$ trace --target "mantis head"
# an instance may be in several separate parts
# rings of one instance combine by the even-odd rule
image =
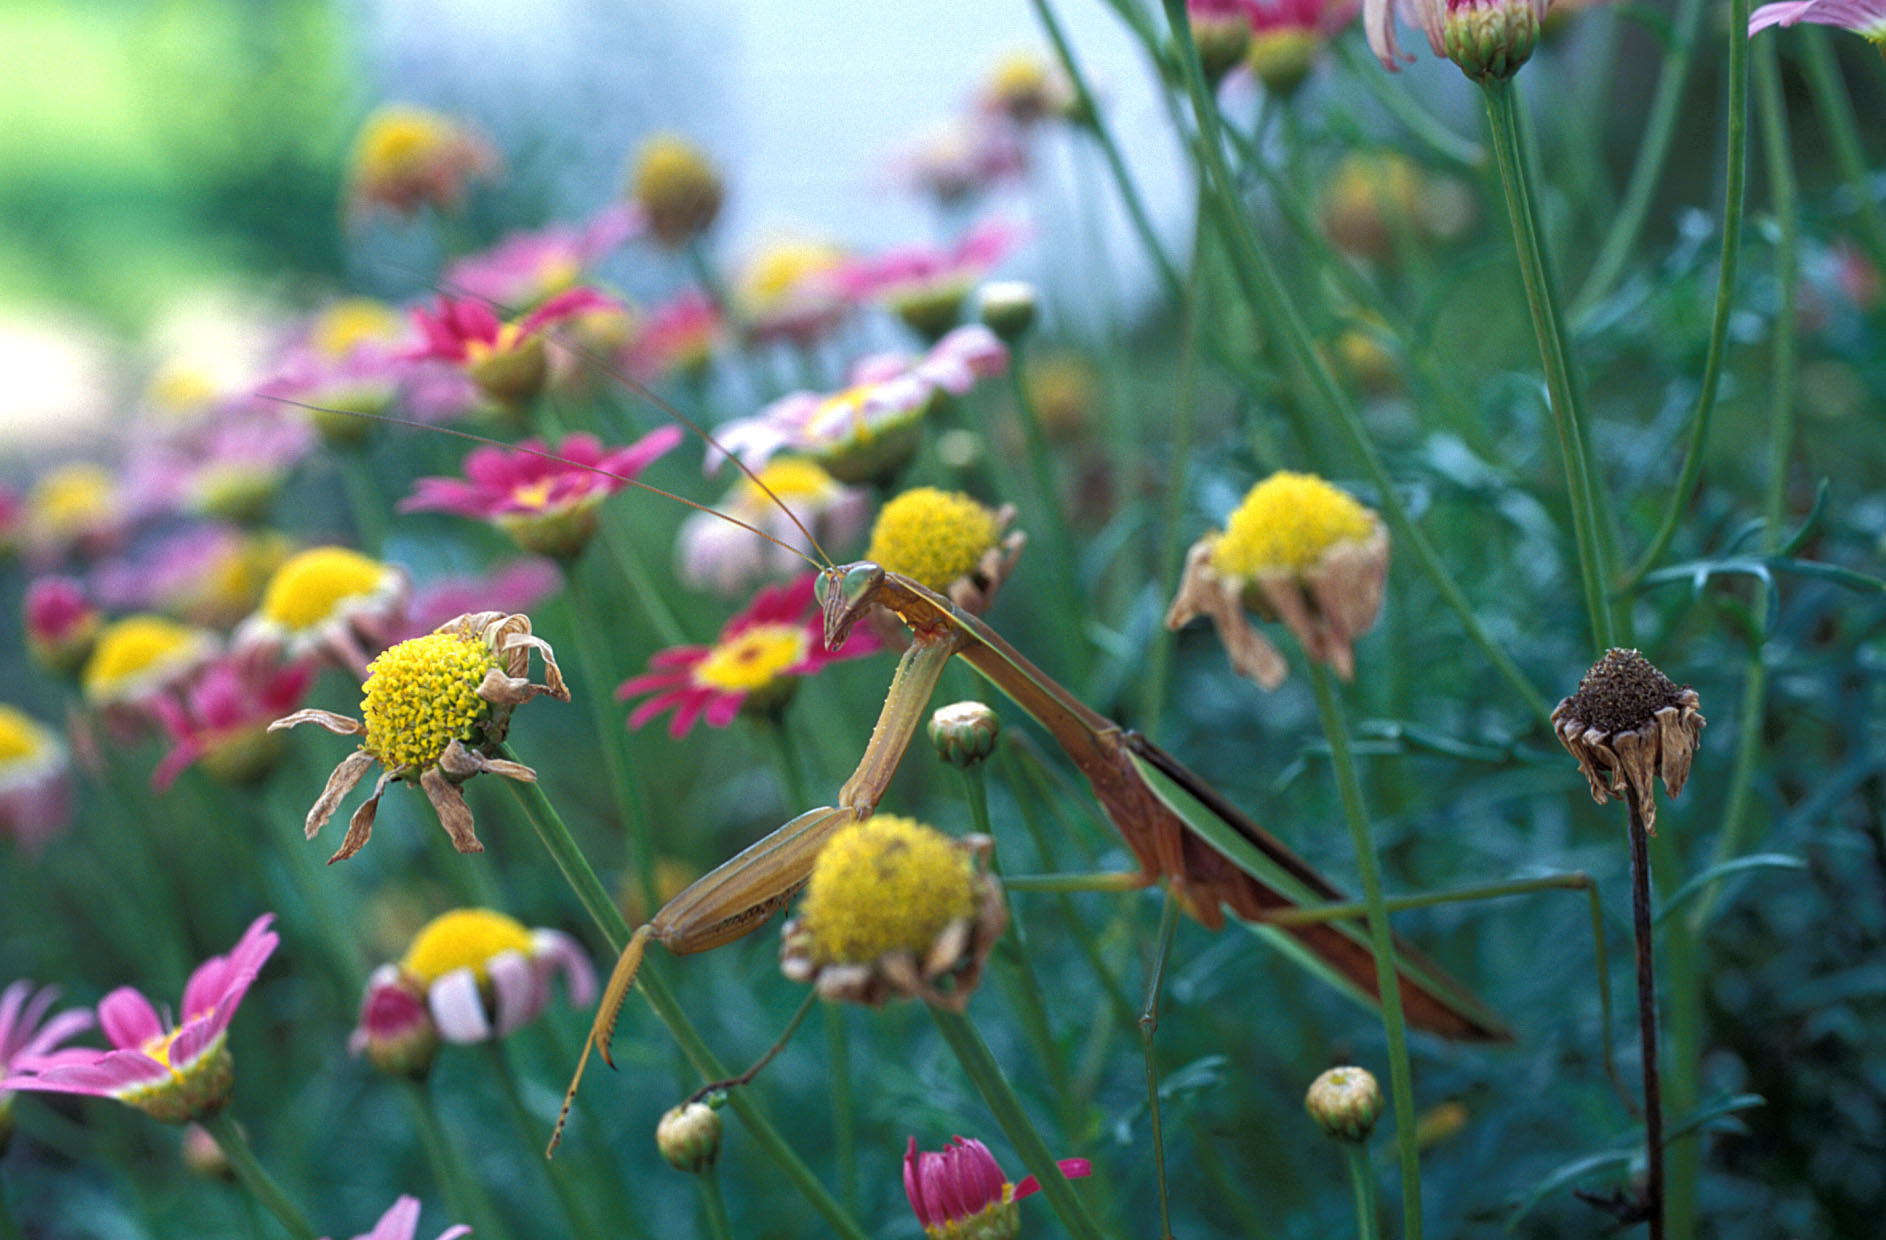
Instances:
[[[875,563],[857,562],[822,570],[815,582],[815,594],[823,613],[824,637],[827,650],[836,651],[842,647],[853,625],[872,603],[885,577],[885,570]]]

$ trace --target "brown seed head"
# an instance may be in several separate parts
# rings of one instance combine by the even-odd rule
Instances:
[[[1693,688],[1679,688],[1636,650],[1613,649],[1585,674],[1575,694],[1561,702],[1551,716],[1559,740],[1578,761],[1596,802],[1604,805],[1612,794],[1630,797],[1638,806],[1647,829],[1655,833],[1654,783],[1660,778],[1672,798],[1681,792],[1706,719],[1700,714],[1700,700]]]

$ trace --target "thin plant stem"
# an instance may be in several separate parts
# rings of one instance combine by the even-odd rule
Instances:
[[[584,907],[614,951],[623,951],[633,933],[539,784],[508,781],[527,818]],[[865,1240],[865,1232],[823,1185],[760,1109],[743,1091],[729,1094],[729,1105],[741,1116],[754,1140],[837,1234],[856,1240]],[[712,1081],[729,1075],[681,1009],[655,961],[645,961],[635,987],[699,1074]],[[517,761],[508,745],[499,747],[500,755]]]
[[[398,1082],[419,1136],[421,1145],[445,1196],[448,1208],[456,1215],[471,1222],[477,1235],[502,1240],[510,1235],[482,1182],[475,1176],[467,1173],[467,1162],[455,1152],[437,1113],[433,1097],[421,1083],[411,1080]]]
[[[1145,998],[1137,1024],[1144,1058],[1148,1109],[1151,1125],[1161,1240],[1172,1240],[1169,1194],[1167,1182],[1155,1038],[1161,989],[1178,921],[1179,903],[1168,886],[1163,900],[1161,922],[1149,970]]]
[[[278,1220],[294,1240],[316,1240],[316,1232],[256,1158],[229,1112],[225,1110],[201,1122],[228,1160],[233,1171],[253,1197]]]
[[[384,499],[373,476],[370,439],[344,446],[339,452],[341,472],[356,536],[363,550],[369,554],[376,554],[384,547],[388,523]]]
[[[1722,223],[1723,237],[1716,296],[1700,389],[1690,416],[1690,434],[1680,475],[1670,494],[1668,505],[1653,537],[1620,586],[1620,592],[1628,592],[1653,568],[1668,546],[1692,498],[1700,476],[1723,368],[1745,207],[1749,65],[1747,29],[1750,0],[1731,0],[1728,34],[1729,45],[1725,198]]]
[[[857,1154],[857,1122],[850,1036],[843,1007],[835,1003],[823,1004],[835,1166],[840,1199],[849,1211],[857,1212],[860,1200]]]
[[[574,556],[563,564],[565,579],[569,584],[573,631],[582,668],[590,683],[583,695],[590,705],[598,744],[601,748],[611,795],[622,824],[629,862],[647,909],[660,907],[652,831],[628,752],[626,726],[611,709],[610,680],[599,625],[604,612],[597,597],[585,581]]]
[[[1012,344],[1008,376],[1026,446],[1041,518],[1044,525],[1056,586],[1060,595],[1064,616],[1080,616],[1084,609],[1078,570],[1079,560],[1055,475],[1049,446],[1024,376],[1024,357],[1020,340]],[[1085,642],[1071,642],[1072,652],[1083,665],[1089,652]]]
[[[1646,1203],[1650,1240],[1661,1240],[1665,1233],[1663,1129],[1657,1039],[1657,1021],[1650,898],[1650,867],[1646,830],[1637,791],[1628,789],[1625,796],[1628,811],[1631,854],[1632,902],[1642,1065],[1647,1168]]]
[[[1164,251],[1143,200],[1053,9],[1047,0],[1029,0],[1055,51],[1075,95],[1075,106],[1105,157],[1133,227],[1169,297],[1175,302],[1183,296],[1183,285],[1175,265]]]
[[[527,1148],[534,1144],[540,1124],[525,1104],[514,1071],[500,1042],[494,1039],[485,1044],[492,1071],[521,1140]],[[550,1185],[573,1236],[598,1235],[575,1183],[570,1179],[571,1171],[568,1163],[547,1159],[542,1163]]]
[[[1073,1191],[974,1024],[963,1014],[928,1004],[934,1023],[985,1101],[1029,1173],[1035,1176],[1050,1206],[1075,1240],[1099,1240],[1103,1234],[1078,1196]]]
[[[1647,112],[1642,135],[1623,196],[1583,284],[1571,304],[1569,316],[1574,324],[1583,324],[1596,305],[1609,293],[1633,252],[1667,161],[1699,40],[1704,0],[1680,0],[1671,41],[1665,49],[1657,87]]]
[[[1422,1232],[1420,1183],[1410,1062],[1391,932],[1371,835],[1340,703],[1327,668],[1313,658],[1305,660],[1323,728],[1330,747],[1332,769],[1357,855],[1358,868],[1368,909],[1368,924],[1389,1055],[1390,1077],[1400,1166],[1405,1238],[1418,1240]]]
[[[1285,292],[1277,270],[1238,209],[1235,186],[1223,155],[1216,107],[1206,87],[1183,0],[1163,0],[1202,136],[1198,147],[1206,163],[1236,267],[1250,276],[1260,294],[1253,308],[1279,329],[1295,361],[1311,381],[1320,402],[1333,417],[1375,485],[1381,513],[1401,547],[1411,553],[1469,637],[1539,720],[1549,725],[1551,707],[1486,630],[1475,609],[1405,507],[1351,400],[1344,394],[1318,352],[1305,320]]]
[[[1886,269],[1886,221],[1872,193],[1871,174],[1859,135],[1858,122],[1850,99],[1842,83],[1827,32],[1808,25],[1798,32],[1804,67],[1815,105],[1830,143],[1838,171],[1856,197],[1861,244],[1868,250],[1875,264]]]
[[[1366,1143],[1343,1141],[1342,1146],[1351,1181],[1357,1217],[1357,1233],[1360,1240],[1379,1240],[1380,1233],[1379,1209],[1373,1164],[1368,1155]]]
[[[1573,381],[1569,338],[1553,292],[1537,216],[1525,168],[1513,93],[1509,79],[1493,78],[1482,84],[1506,203],[1511,220],[1521,273],[1541,358],[1567,480],[1567,494],[1588,615],[1596,648],[1602,651],[1614,645],[1610,604],[1606,594],[1607,571],[1599,525],[1602,504],[1587,454],[1588,434],[1583,424]]]
[[[805,780],[803,767],[799,757],[797,740],[781,719],[775,718],[766,721],[762,726],[772,742],[788,803],[788,813],[795,815],[813,806]]]
[[[779,1037],[750,1067],[737,1076],[703,1086],[688,1097],[687,1103],[703,1102],[711,1093],[724,1092],[747,1085],[786,1047],[818,999],[817,990],[809,990]]]
[[[733,1235],[718,1175],[718,1168],[714,1163],[710,1163],[697,1173],[696,1177],[701,1197],[706,1224],[706,1231],[711,1240],[732,1240]]]

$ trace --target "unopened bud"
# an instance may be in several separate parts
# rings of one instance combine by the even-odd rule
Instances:
[[[1327,1135],[1342,1141],[1359,1143],[1367,1140],[1383,1110],[1383,1097],[1375,1077],[1365,1069],[1351,1066],[1331,1069],[1318,1076],[1308,1090],[1305,1101],[1306,1109]]]
[[[992,281],[981,288],[979,296],[979,314],[981,319],[1004,343],[1013,344],[1028,332],[1036,317],[1038,297],[1035,287],[1027,281]]]
[[[713,1166],[720,1148],[722,1124],[717,1107],[707,1102],[694,1101],[682,1104],[666,1112],[658,1123],[656,1134],[657,1145],[665,1159],[678,1170],[695,1174]]]
[[[977,766],[993,752],[999,736],[999,719],[993,710],[981,702],[966,700],[938,708],[929,720],[928,733],[941,758],[950,765],[966,770]]]
[[[1541,7],[1530,0],[1447,0],[1441,32],[1446,53],[1470,79],[1480,82],[1510,78],[1531,57],[1539,38]]]
[[[205,1179],[234,1182],[235,1174],[227,1156],[212,1135],[199,1124],[191,1124],[185,1130],[181,1151],[181,1158],[186,1168],[194,1174]]]

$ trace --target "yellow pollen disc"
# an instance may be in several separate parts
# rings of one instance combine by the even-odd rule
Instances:
[[[760,309],[770,307],[790,293],[807,278],[832,270],[843,261],[842,251],[825,243],[794,241],[776,244],[758,254],[744,270],[740,286],[745,298]]]
[[[398,340],[404,332],[405,322],[389,305],[366,297],[341,300],[323,312],[316,320],[310,333],[311,347],[324,356],[336,360],[346,357],[362,344],[373,342],[390,342]]]
[[[360,709],[366,730],[362,746],[390,769],[405,766],[419,771],[436,764],[452,740],[472,740],[475,726],[486,717],[490,704],[477,693],[488,671],[499,666],[499,659],[482,637],[437,632],[396,644],[371,662]]]
[[[37,758],[51,746],[51,734],[26,714],[8,705],[0,705],[0,766]]]
[[[471,968],[481,982],[487,977],[486,966],[492,958],[508,950],[529,956],[533,942],[530,930],[517,920],[493,910],[478,908],[452,910],[432,920],[416,934],[401,965],[404,972],[427,984],[458,968]]]
[[[753,692],[766,688],[806,656],[811,638],[802,626],[782,624],[763,624],[748,628],[736,636],[718,644],[693,668],[692,677],[697,685],[730,692]]]
[[[343,602],[372,594],[384,587],[391,572],[386,565],[350,549],[332,546],[311,549],[290,557],[274,574],[264,592],[261,611],[268,620],[294,631],[309,629],[333,617]]]
[[[547,478],[514,487],[510,497],[515,503],[532,508],[543,508],[548,502],[553,485],[553,480]]]
[[[458,132],[452,121],[441,114],[413,108],[391,107],[382,109],[367,119],[358,140],[356,164],[366,177],[384,177],[409,171],[435,157],[457,140]]]
[[[838,830],[818,853],[800,915],[816,957],[824,963],[869,963],[894,950],[906,950],[921,958],[951,921],[971,916],[974,908],[973,868],[969,855],[946,836],[927,825],[899,816],[877,816]]]
[[[87,463],[77,463],[54,469],[42,477],[29,495],[28,506],[37,522],[54,531],[76,530],[103,520],[110,515],[115,484],[111,473],[102,467]]]
[[[155,615],[133,615],[114,622],[102,631],[82,674],[82,686],[88,696],[106,694],[123,683],[159,670],[166,664],[196,657],[203,645],[204,636],[201,631]]]
[[[1007,100],[1037,96],[1045,91],[1048,83],[1048,71],[1046,65],[1034,54],[1027,52],[1012,52],[1004,55],[991,69],[987,83],[988,93],[998,99]]]
[[[737,503],[742,507],[766,509],[774,503],[766,493],[789,505],[796,503],[822,504],[831,498],[838,487],[836,481],[819,465],[803,458],[777,457],[758,473],[758,482],[764,484],[765,491],[751,479],[744,479],[740,486]]]
[[[1351,497],[1314,475],[1281,471],[1255,485],[1232,514],[1212,556],[1212,566],[1222,577],[1249,578],[1267,570],[1306,571],[1329,549],[1340,542],[1365,540],[1375,528],[1370,511]]]
[[[996,544],[1001,532],[995,513],[967,495],[922,487],[903,492],[885,505],[875,522],[866,558],[892,572],[907,576],[933,590],[942,591],[953,581],[972,572],[985,552]]]

